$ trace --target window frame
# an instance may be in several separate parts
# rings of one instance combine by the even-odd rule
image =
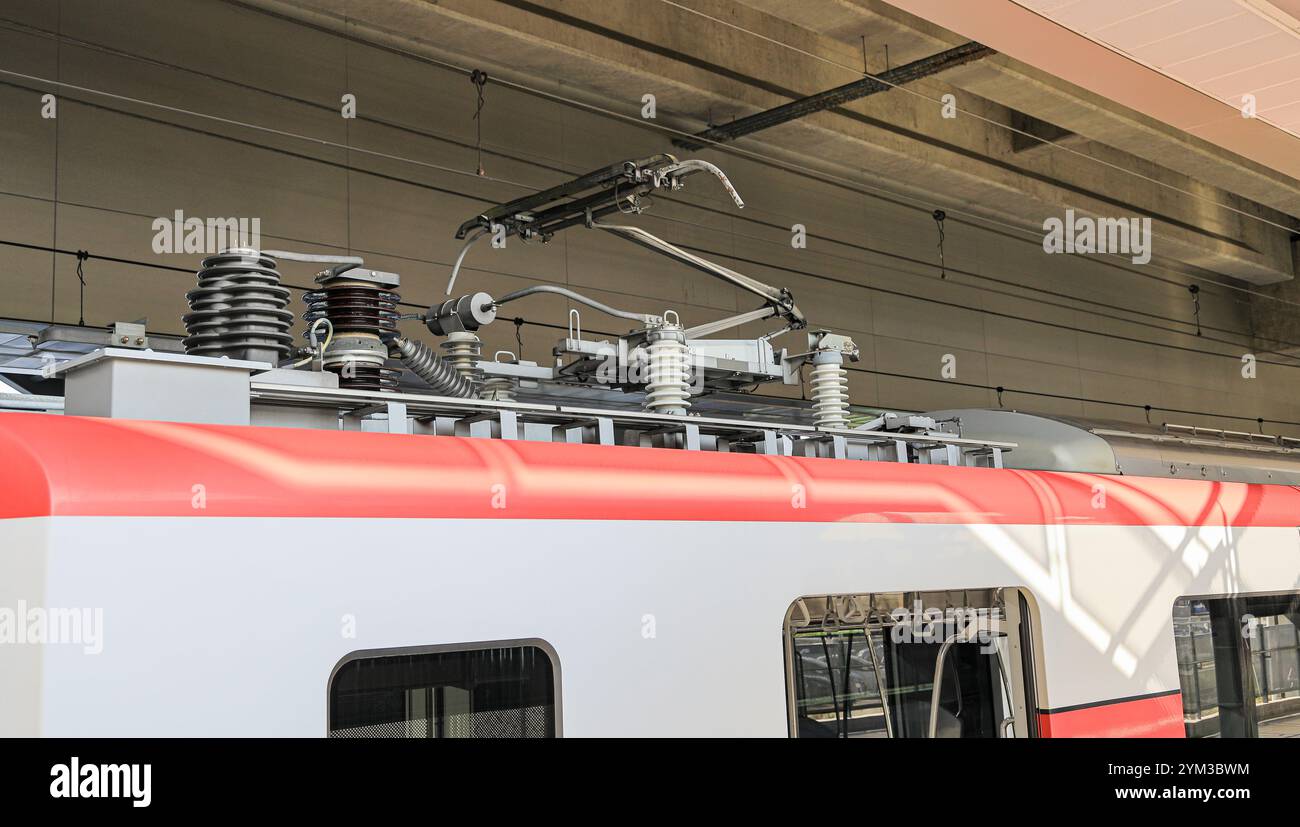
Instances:
[[[1019,702],[1024,707],[1026,732],[1022,739],[1036,739],[1042,737],[1040,716],[1044,713],[1039,706],[1044,680],[1041,657],[1042,643],[1039,622],[1039,609],[1035,595],[1026,585],[970,587],[959,589],[901,589],[849,592],[829,592],[824,595],[812,593],[798,595],[792,599],[781,627],[781,640],[785,693],[786,738],[797,739],[797,700],[796,677],[792,659],[796,656],[789,630],[790,614],[799,601],[811,598],[854,598],[880,594],[896,594],[958,592],[980,590],[999,590],[1016,595],[1020,629],[1016,643],[1020,653],[1018,677],[1011,677],[1012,686],[1019,683],[1021,695],[1012,702]]]
[[[328,738],[331,730],[332,692],[334,681],[341,669],[354,661],[370,659],[418,655],[472,652],[491,649],[533,647],[542,651],[548,658],[552,671],[555,739],[563,737],[563,719],[561,662],[557,651],[553,645],[541,638],[518,638],[511,639],[354,650],[338,660],[330,671],[326,684],[325,725],[325,737]]]
[[[1220,731],[1204,734],[1193,734],[1193,730],[1210,716],[1200,714],[1198,718],[1189,721],[1187,715],[1187,689],[1183,682],[1183,662],[1178,653],[1177,617],[1174,613],[1179,601],[1186,601],[1189,606],[1192,602],[1266,600],[1272,598],[1289,598],[1300,601],[1300,590],[1292,589],[1243,592],[1182,594],[1176,597],[1170,606],[1172,640],[1180,700],[1180,716],[1187,738],[1223,737]],[[1249,737],[1258,738],[1258,714],[1260,706],[1287,701],[1297,702],[1298,698],[1289,698],[1270,701],[1261,697],[1254,673],[1255,653],[1250,650],[1249,643],[1244,643],[1237,649],[1239,655],[1244,652],[1245,658],[1236,666],[1244,671],[1249,670],[1252,690],[1250,700],[1250,727],[1257,731]],[[1218,669],[1220,664],[1212,649],[1210,660],[1196,659],[1194,647],[1191,664],[1195,673],[1195,667],[1208,663]],[[1207,707],[1201,706],[1200,687],[1200,674],[1194,674],[1198,693],[1195,699],[1197,712],[1202,714]],[[1264,651],[1295,651],[1300,658],[1300,643],[1299,645]],[[1213,647],[1214,638],[1212,630],[1209,638]],[[1300,641],[1300,625],[1295,632]],[[1216,715],[1219,707],[1216,690]],[[1296,713],[1283,713],[1283,718]]]

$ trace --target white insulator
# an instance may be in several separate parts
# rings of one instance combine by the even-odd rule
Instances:
[[[689,352],[681,337],[681,331],[669,329],[652,334],[647,348],[648,366],[644,407],[651,412],[684,415],[691,404],[689,400],[690,392]]]
[[[841,364],[835,363],[814,364],[811,377],[812,395],[815,426],[822,427],[847,428],[848,424],[849,396],[848,391],[847,372]]]
[[[442,357],[458,373],[470,382],[477,384],[481,383],[482,377],[477,365],[481,354],[482,342],[476,334],[468,332],[454,332],[439,346],[445,351]]]
[[[510,377],[490,377],[484,380],[480,393],[480,398],[491,401],[511,401],[515,398],[516,390],[515,380]]]

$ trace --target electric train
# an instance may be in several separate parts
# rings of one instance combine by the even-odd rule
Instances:
[[[1017,437],[1024,464],[1073,463],[1083,470],[978,467],[432,435],[205,424],[33,413],[0,415],[0,637],[0,734],[53,736],[527,737],[537,736],[1114,737],[1275,734],[1300,708],[1293,674],[1271,675],[1261,661],[1295,658],[1300,586],[1300,496],[1290,447],[1203,433],[1127,433],[1021,414],[970,411],[965,420],[991,438]]]

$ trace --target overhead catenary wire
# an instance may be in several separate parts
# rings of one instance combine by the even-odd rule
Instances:
[[[416,186],[423,187],[445,193],[484,203],[493,203],[488,199],[471,195],[460,191],[448,189],[410,180],[387,175],[370,170],[358,169],[358,171],[368,174],[400,181]],[[792,268],[777,268],[780,269],[786,269],[799,274],[847,285],[863,289],[873,290],[882,290],[882,288],[877,288],[870,285],[865,285],[833,278],[809,271]],[[1163,343],[1140,339],[1133,337],[1122,337],[1129,340],[1159,346],[1166,346],[1203,353],[1207,355],[1221,356],[1226,354],[1219,354],[1208,351],[1203,351],[1193,348],[1189,348],[1167,345]],[[265,149],[269,149],[279,152],[288,152],[284,150],[250,142],[244,141],[228,136],[218,136],[226,140],[237,141],[253,146]],[[298,155],[295,157],[301,157],[321,163],[329,164],[350,169],[355,169],[347,165],[341,165],[335,162],[324,159],[319,159],[304,155]],[[1087,333],[1115,338],[1114,334],[1109,334],[1056,324],[1055,327],[1061,327]],[[908,298],[923,302],[940,303],[945,303],[932,298],[910,294],[906,294]],[[158,121],[158,123],[165,124],[174,128],[186,130],[193,130],[193,127],[188,127],[181,124],[177,124],[165,121]],[[1001,314],[1023,321],[1046,324],[1040,320],[1006,314]],[[979,308],[973,308],[965,307],[964,309],[970,310],[974,312],[989,312]],[[761,266],[771,266],[765,262],[754,262],[748,262]],[[145,117],[134,113],[122,113],[135,117]],[[720,253],[713,251],[705,251],[713,254],[724,255],[728,255],[724,252]],[[664,216],[657,216],[666,220],[679,220]],[[1239,347],[1244,346],[1239,343],[1224,343]],[[93,106],[99,105],[78,101],[84,105]],[[1143,323],[1120,319],[1133,324],[1141,324]],[[848,243],[838,240],[832,240],[838,244],[844,244]],[[527,186],[513,182],[505,182],[508,183],[513,183],[517,186],[525,187]],[[13,193],[22,197],[35,197],[22,194]],[[1096,314],[1092,311],[1088,311],[1084,310],[1083,312],[1088,312]],[[465,175],[472,175],[472,173],[463,173]],[[1275,364],[1270,362],[1264,362],[1267,364]],[[526,187],[531,189],[537,189],[533,187]],[[439,167],[441,165],[430,165]],[[4,71],[0,69],[0,74]],[[1243,336],[1248,334],[1238,334]]]
[[[765,267],[821,280],[838,285],[905,298],[916,301],[1079,333],[1215,357],[1239,359],[1240,353],[1224,353],[1100,331],[967,305],[880,286],[854,282],[803,269],[745,258],[725,251],[682,245],[687,249],[702,254],[728,258],[756,266]],[[104,256],[105,260],[150,266],[190,273],[188,269]],[[1199,340],[1215,342],[1237,348],[1245,346],[1241,343],[1201,336]],[[1258,358],[1256,364],[1284,367],[1300,367],[1295,365]],[[0,239],[0,244],[35,249],[46,249],[39,245],[24,244]],[[1132,324],[1144,324],[1111,316],[1116,321]],[[446,263],[423,259],[427,263],[448,267]],[[1189,337],[1194,334],[1165,330]],[[65,254],[75,254],[75,251],[57,250]],[[404,302],[403,304],[415,307],[424,307]],[[1094,311],[1081,311],[1103,316]],[[294,289],[310,289],[302,286]]]
[[[329,160],[289,152],[279,148],[244,141],[228,136],[224,136],[213,133],[202,133],[230,141],[234,141],[267,150],[290,155],[324,164],[344,167],[364,174],[428,189],[446,194],[487,203],[492,203],[487,199],[480,198],[461,191],[453,190],[361,168],[348,167]],[[1142,315],[1182,324],[1191,324],[1180,320],[1167,318],[1137,310],[1106,305],[1089,298],[1060,293],[1031,285],[1005,280],[979,273],[948,267],[947,271],[960,273],[976,279],[1004,284],[1018,289],[1047,294],[1073,301],[1102,306],[1136,315]],[[840,239],[809,232],[808,237],[841,246],[845,246],[903,261],[920,264],[921,260],[890,251],[859,244],[844,239]],[[683,202],[681,206],[718,214],[723,214],[721,210],[702,205]],[[1300,307],[1300,303],[1247,290],[1243,290],[1260,297]],[[757,219],[752,213],[739,219],[766,227],[776,228],[777,225]],[[694,226],[690,222],[665,215],[652,215],[650,218]],[[1140,274],[1148,278],[1162,281],[1181,288],[1188,286],[1180,282],[1147,274]],[[859,264],[868,264],[865,261],[819,251],[818,255],[827,256],[853,262]],[[732,234],[738,238],[766,243],[768,240],[746,235],[732,230]],[[79,206],[127,214],[135,214],[102,206],[81,204]],[[1252,337],[1250,333],[1219,328],[1207,327],[1210,329],[1247,337]],[[178,129],[191,130],[194,128],[165,121],[154,121]],[[17,197],[42,199],[27,194],[6,191],[1,194]],[[136,114],[104,107],[110,111],[133,117],[144,117]],[[1288,345],[1299,346],[1292,341],[1264,338],[1266,340]],[[80,101],[76,101],[83,105],[95,107],[99,105]],[[1030,299],[1046,305],[1059,306],[1053,303]],[[1084,308],[1070,308],[1085,312],[1094,313]],[[988,288],[978,288],[986,291],[996,293]],[[1122,320],[1137,324],[1142,324],[1131,320]],[[521,188],[527,185],[515,184]],[[1168,329],[1151,326],[1155,329]],[[1218,282],[1207,282],[1212,285]]]
[[[302,155],[294,153],[290,153],[286,150],[267,146],[246,141],[228,136],[215,135],[225,140],[234,141],[260,148],[292,155],[324,164],[328,164],[344,168],[353,169],[364,174],[372,175],[387,179],[401,182],[460,197],[485,203],[492,203],[489,199],[485,199],[477,196],[470,195],[461,191],[449,189],[407,179],[389,175],[371,170],[350,167],[325,159],[314,158],[308,155]],[[188,127],[181,124],[177,124],[165,121],[156,121],[174,128],[186,130],[193,130],[193,127]],[[816,278],[828,279],[829,278],[813,272],[797,270],[801,274]],[[852,246],[858,246],[862,249],[872,249],[863,247],[838,239],[828,239],[836,244]],[[906,257],[884,251],[871,251],[876,252],[905,260],[913,260]],[[927,297],[915,295],[908,296],[918,301],[927,302],[936,301]],[[844,282],[841,280],[833,280],[842,283],[847,283],[856,287],[864,287],[867,289],[873,289],[868,285],[863,285],[850,282]],[[1031,286],[1015,284],[1020,288],[1032,290],[1041,291],[1041,288],[1035,288]],[[679,219],[675,219],[665,216],[652,216],[652,218],[656,217],[671,221],[682,221]],[[37,197],[19,193],[7,193],[20,197],[24,197],[37,198]],[[1021,320],[1034,322],[1039,320],[1024,318],[1026,317],[1015,317]],[[1103,315],[1081,308],[1074,308],[1081,311],[1092,313],[1095,315]],[[1135,324],[1142,324],[1141,322],[1119,319],[1124,322]],[[1086,299],[1082,299],[1078,297],[1071,297],[1072,300],[1079,301],[1091,301]],[[93,104],[81,101],[78,102],[88,106],[98,106],[97,104]],[[132,113],[122,113],[134,117],[145,117]],[[975,312],[983,312],[978,308],[966,308]],[[977,274],[968,274],[978,278],[988,278]],[[1171,282],[1182,288],[1187,286],[1177,282]],[[763,240],[738,234],[741,237],[750,238],[754,240]],[[1238,347],[1243,346],[1239,343],[1228,343]],[[1240,335],[1245,336],[1250,335],[1245,333],[1237,333],[1234,335]],[[1161,343],[1155,342],[1146,342],[1150,344],[1162,345]],[[762,266],[768,266],[763,262],[756,262]],[[1096,335],[1106,336],[1110,334],[1096,333]],[[1096,332],[1092,331],[1081,330],[1080,332]],[[1289,344],[1283,340],[1274,340]],[[521,184],[517,184],[517,186],[526,186]],[[847,260],[858,261],[853,259],[845,259]],[[988,290],[988,288],[979,288],[981,289]],[[92,205],[81,205],[84,206],[94,206]],[[1220,354],[1209,354],[1212,355],[1222,355]],[[121,111],[119,110],[109,110],[112,111]],[[1292,302],[1286,302],[1292,304]]]
[[[646,120],[552,92],[507,79],[497,79],[497,84],[527,94],[598,114],[642,128],[681,138],[693,138],[708,144],[717,151],[751,158],[761,163],[788,171],[796,171],[817,177],[821,180],[858,191],[871,190],[901,201],[911,201],[915,209],[923,209],[929,213],[929,208],[924,206],[921,200],[880,187],[874,187],[863,182],[846,179],[756,152],[739,148],[731,144],[700,138],[695,134],[674,128],[654,120]],[[373,42],[322,25],[301,20],[238,0],[222,0],[227,4],[303,26],[337,37],[345,38],[392,54],[469,76],[473,70],[443,60],[390,45]],[[1157,266],[1153,269],[1163,269],[1193,280],[1251,294],[1264,300],[1284,301],[1289,304],[1300,304],[1238,286]],[[949,208],[954,214],[965,215],[972,220],[1003,227],[1022,234],[1030,232],[1026,228],[982,215]],[[1072,152],[1076,151],[1035,135],[1024,133],[1026,137]],[[719,21],[726,25],[765,39],[771,39],[724,21]],[[1015,131],[1010,125],[992,122],[998,126]],[[703,14],[695,9],[681,8],[694,14]],[[857,72],[854,68],[836,63],[841,67]],[[806,52],[811,58],[826,59]],[[1296,228],[1281,227],[1295,233]],[[1262,218],[1245,213],[1246,217]],[[1150,274],[1138,273],[1151,279]],[[1038,243],[1042,240],[1035,237],[1034,242]],[[882,80],[886,85],[897,86]],[[771,41],[780,45],[787,46],[777,41]],[[1122,171],[1129,171],[1117,166]],[[1113,262],[1105,262],[1114,266]],[[1196,196],[1195,192],[1188,195]],[[1135,271],[1120,267],[1131,272]]]
[[[315,103],[235,81],[226,80],[170,64],[160,64],[164,67],[193,73],[266,94],[273,95],[305,105],[323,107],[323,105]],[[473,146],[448,137],[375,118],[366,118],[369,120],[392,128],[399,129],[428,138],[467,148]],[[914,260],[896,253],[853,243],[845,240],[821,235],[809,230],[808,237],[827,241],[835,244],[853,247],[904,260]],[[1300,307],[1300,302],[1294,302],[1280,297],[1214,281],[1206,281],[1205,283],[1224,287],[1248,294],[1261,299],[1289,304]],[[1107,261],[1099,261],[1100,264],[1129,272],[1142,277],[1182,287],[1187,286],[1179,281],[1159,277],[1147,272],[1138,272]],[[499,151],[495,152],[487,150],[492,154],[512,160],[524,161],[570,175],[571,171],[557,167],[538,164],[534,161]],[[1065,295],[1027,284],[1015,283],[1018,288],[1065,297]],[[742,221],[773,227],[776,226],[754,217],[751,211],[749,215],[740,217]],[[698,204],[686,203],[682,205],[694,209],[721,214],[721,210]],[[373,171],[356,169],[362,173],[401,180],[412,185],[429,186],[405,179],[398,179],[391,176],[383,176]],[[970,277],[985,280],[1000,281],[982,274],[966,271],[954,270],[954,272],[963,272]],[[1070,300],[1096,304],[1101,304],[1094,300],[1077,296],[1069,296]],[[105,108],[109,111],[135,117],[140,116],[117,109]],[[512,180],[510,184],[524,188],[538,189]],[[177,128],[187,129],[183,125],[161,121],[156,121]],[[78,44],[90,48],[104,48],[78,40]],[[284,152],[282,149],[255,144],[271,151]],[[1146,315],[1140,311],[1124,308],[1125,312]],[[206,133],[227,140],[236,140],[227,136],[216,135],[212,133]],[[733,232],[737,237],[758,240],[752,237]],[[332,163],[324,159],[313,158],[317,163]],[[1183,277],[1195,280],[1194,275],[1179,273]],[[666,221],[681,221],[667,216],[661,216]],[[160,63],[146,58],[137,58],[152,63]],[[1280,340],[1273,340],[1286,344],[1296,344]],[[96,106],[83,101],[78,101],[84,105]],[[1233,332],[1226,329],[1217,329],[1221,332]],[[106,50],[114,54],[120,54],[115,50]],[[1179,321],[1171,319],[1164,319],[1168,321]],[[128,57],[136,57],[131,55],[122,55]],[[464,193],[453,193],[464,196]],[[296,156],[307,158],[312,156]],[[1004,281],[1001,283],[1014,284]],[[1249,335],[1243,333],[1237,335]]]
[[[850,281],[812,271],[741,257],[725,251],[687,245],[681,245],[686,249],[702,254],[726,258],[756,266],[779,270],[855,289],[895,296],[921,302],[1089,335],[1215,357],[1239,359],[1241,352],[1224,353],[1101,331],[977,307],[927,296],[920,296],[912,292]],[[191,270],[148,262],[112,257],[90,256],[114,262],[154,267],[192,274]],[[1245,344],[1206,336],[1197,337],[1191,333],[1158,328],[1164,331],[1241,349]],[[41,246],[0,239],[0,243],[9,246],[71,254],[76,251],[51,249]],[[1140,325],[1156,329],[1151,325],[1085,310],[1081,311],[1123,323]],[[1256,359],[1257,364],[1296,368],[1300,366],[1264,359]],[[444,262],[421,259],[424,263],[447,266]],[[285,284],[295,289],[306,290],[311,288]],[[423,308],[425,306],[402,302],[406,306]],[[1288,354],[1276,354],[1287,358],[1300,359]],[[1002,291],[989,291],[1013,296]]]
[[[208,79],[241,87],[250,90],[283,98],[307,105],[323,108],[330,108],[322,104],[286,95],[281,92],[266,89],[175,64],[127,52],[107,46],[40,29],[30,25],[0,18],[0,20],[11,25],[0,27],[50,37],[57,40],[71,42],[81,47],[100,51],[133,60],[149,63],[162,68],[189,73]],[[237,0],[226,0],[229,4],[239,6],[248,10],[267,14],[328,33],[334,36],[353,42],[358,42],[371,48],[391,52],[410,59],[434,65],[447,70],[459,72],[471,77],[475,71],[423,55],[362,39],[343,32],[337,32],[327,28],[279,15],[257,7],[250,6]],[[510,86],[527,93],[534,94],[602,114],[627,120],[632,120],[628,115],[599,108],[587,103],[565,98],[543,90],[536,90],[521,84],[502,80],[503,85]],[[381,119],[368,118],[377,123],[415,133],[438,140],[465,146],[473,146],[447,137],[412,128],[408,126],[385,121]],[[1279,301],[1300,306],[1300,302],[1291,302],[1278,297],[1260,293],[1229,284],[1207,280],[1209,284],[1246,292],[1265,300]],[[431,165],[414,159],[402,158],[402,160],[415,164],[423,164],[443,170],[468,175],[465,171]],[[661,125],[636,122],[640,126],[647,126],[682,135],[688,134]],[[533,189],[539,189],[519,182],[495,179],[516,186]],[[525,159],[503,153],[493,153],[517,160]],[[1018,285],[1026,289],[1047,292],[1029,285]],[[842,239],[826,239],[838,244],[849,244]],[[1178,271],[1179,275],[1196,280],[1196,276]],[[1073,300],[1091,302],[1091,300],[1080,297],[1069,297]],[[981,274],[967,273],[976,278],[987,278]],[[321,141],[309,136],[299,136],[306,140]],[[858,71],[843,64],[835,64],[847,69]],[[825,59],[807,52],[810,57]],[[1110,266],[1118,266],[1110,262],[1102,262]],[[884,251],[875,251],[887,255],[893,255]],[[1145,277],[1152,278],[1147,274],[1137,273]],[[243,124],[256,129],[256,125]],[[570,172],[556,167],[557,171]],[[1024,229],[1008,225],[1017,230]],[[1183,286],[1180,282],[1169,282]],[[203,113],[194,113],[201,117]],[[727,147],[718,147],[722,149],[731,149]],[[734,24],[726,24],[736,28]],[[370,170],[368,174],[376,174]],[[686,9],[693,13],[697,11]],[[313,159],[323,162],[323,159]],[[695,208],[697,205],[687,205]],[[664,217],[668,220],[676,220],[670,218]],[[980,217],[976,220],[986,220]]]
[[[445,168],[443,168],[438,165],[429,164],[411,159],[397,159],[400,160],[410,161],[412,163],[419,164],[451,172],[456,172],[459,174],[467,174],[462,171]],[[1225,285],[1219,282],[1211,281],[1206,282],[1231,289],[1235,289],[1234,285]],[[514,182],[503,181],[503,183],[508,183],[517,186],[524,186],[524,185]],[[383,153],[376,153],[383,157],[397,158],[397,156],[390,156]],[[1072,300],[1081,301],[1088,301],[1085,299],[1080,299],[1077,297],[1072,297]],[[308,135],[307,137],[301,136],[293,136],[298,137],[308,140],[312,140]],[[1263,298],[1270,299],[1276,298],[1261,294]],[[909,296],[912,298],[917,298],[922,301],[927,300],[921,297]],[[835,243],[844,243],[837,240]],[[852,285],[861,287],[864,285]],[[1149,343],[1158,345],[1161,343]],[[1220,354],[1208,354],[1211,355],[1222,355]],[[1032,288],[1026,287],[1026,289],[1036,289]],[[179,270],[184,268],[175,268]],[[817,274],[809,274],[812,275],[817,276]],[[306,288],[297,288],[301,290]],[[188,270],[184,270],[185,272],[189,272]],[[865,289],[873,289],[868,287]],[[1028,320],[1032,322],[1036,320]],[[1084,312],[1091,312],[1085,310]],[[1189,278],[1195,278],[1194,276]],[[1088,330],[1083,332],[1089,332]]]
[[[647,128],[706,143],[721,151],[747,155],[778,166],[793,166],[782,160],[742,150],[655,122],[638,118],[507,79],[497,79],[495,83],[523,92],[623,120]],[[1248,218],[1266,223],[1289,232],[1295,232],[1296,228],[1281,225],[1264,218],[1167,183],[1088,155],[1050,140],[958,107],[959,112],[989,123],[994,126],[1053,147],[1112,167],[1118,171],[1142,178],[1150,183],[1175,190],[1188,197],[1200,199]],[[308,22],[238,0],[222,0],[227,4],[270,16],[332,35],[351,39],[375,48],[469,76],[474,70],[426,55],[386,44],[380,44],[337,31],[326,26]],[[901,86],[862,70],[807,51],[670,0],[659,0],[666,4],[823,62],[851,71],[858,77],[864,76],[938,104],[943,101],[922,95],[905,85]],[[997,222],[975,214],[967,214],[976,219]],[[1006,226],[1023,232],[1024,228],[1008,224]],[[894,197],[905,198],[909,196],[890,192]],[[811,172],[817,172],[806,168],[799,168]]]
[[[6,69],[0,69],[0,74],[23,79],[31,82],[47,84],[138,105],[253,130],[315,144],[399,162],[413,164],[451,174],[470,176],[498,183],[520,185],[513,182],[462,170],[447,166],[354,146],[317,136],[312,136],[226,117],[119,94]]]
[[[1190,327],[1197,327],[1195,321],[1187,321],[1092,299],[958,268],[945,264],[942,271],[950,276],[954,274],[1057,298]],[[1185,336],[1200,335],[1092,310],[1070,304],[1029,297],[1016,292],[950,280],[954,284],[964,285],[983,292],[1025,300],[1048,307],[1071,310],[1103,318]],[[932,263],[926,260],[860,244],[851,241],[816,235],[809,231],[808,238],[863,251],[867,253],[917,265],[919,270],[932,269]],[[1207,330],[1300,348],[1300,343],[1201,323],[1200,327]],[[868,267],[871,261],[808,248],[813,255]],[[773,240],[735,232],[730,232],[734,239],[766,244],[777,244]],[[649,215],[650,219],[695,226],[692,222],[658,213]],[[941,280],[918,271],[907,275],[934,281]],[[780,228],[750,217],[752,222],[776,229]]]
[[[1133,410],[1158,411],[1183,415],[1300,427],[1300,422],[1275,418],[1167,407],[1145,403],[1130,402],[1032,390],[1001,385],[991,385],[866,368],[845,366],[848,372],[996,392],[1001,407],[1005,394],[1010,394],[1124,408]],[[134,264],[193,275],[189,268],[158,264],[154,262],[138,262],[118,257],[98,256],[88,253],[87,257],[120,263]],[[522,351],[522,340],[517,333],[524,325],[559,331],[569,331],[565,325],[514,317],[516,336]],[[0,243],[62,254],[76,255],[77,251],[57,249],[28,244],[0,241]],[[588,328],[588,333],[616,338],[621,334]],[[397,305],[423,309],[424,305],[401,300]],[[286,287],[302,291],[313,288],[282,282]],[[891,407],[879,401],[874,407]],[[911,410],[905,406],[894,406],[901,410]]]
[[[909,205],[912,209],[931,211],[920,199],[860,181],[848,179],[726,143],[700,139],[718,151],[752,159],[760,163],[789,172],[797,172],[840,187]],[[677,137],[696,138],[694,134],[654,121],[646,120],[506,79],[497,79],[497,84],[520,92],[621,121],[627,124]],[[367,40],[319,25],[299,20],[236,0],[222,0],[228,4],[284,20],[352,42],[471,77],[474,70],[424,55]],[[185,67],[131,54],[109,47],[78,40],[78,45],[149,63],[297,101],[307,105],[328,107]],[[1300,303],[1203,276],[1149,264],[1143,270],[1160,270],[1176,274],[1182,278],[1247,294],[1266,301],[1276,301],[1300,306]],[[1041,237],[1024,227],[980,214],[948,207],[954,215],[965,215],[969,222],[1003,228],[1019,235],[1021,241],[1041,243]],[[1145,272],[1135,270],[1106,259],[1107,254],[1098,254],[1097,261],[1145,278],[1174,283],[1180,283]],[[380,123],[460,145],[471,146],[445,137],[376,119],[370,119]],[[62,35],[0,18],[0,20],[38,33],[42,36],[67,39]],[[488,179],[535,190],[540,188],[501,179]],[[395,160],[403,160],[419,165],[438,167],[427,162],[390,156]],[[446,169],[459,175],[474,175],[464,170]],[[306,135],[303,140],[324,141]],[[261,128],[256,125],[246,125],[252,128]]]
[[[1240,360],[1241,353],[1218,353],[1191,347],[1086,329],[1040,319],[1034,319],[984,308],[973,308],[961,303],[928,297],[919,297],[909,292],[871,285],[865,285],[821,274],[821,279],[841,285],[992,316],[1101,337],[1210,356]],[[723,256],[746,263],[802,275],[815,275],[804,271],[783,265],[749,259],[721,251],[687,245],[680,245],[686,249],[708,255]],[[1290,364],[1265,360],[1256,360],[1257,364],[1266,364],[1281,367],[1300,368],[1300,364]],[[1196,337],[1204,341],[1207,337],[1203,337]],[[1226,341],[1225,344],[1237,345]]]

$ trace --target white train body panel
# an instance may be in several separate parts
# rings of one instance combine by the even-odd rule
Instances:
[[[353,651],[540,637],[558,654],[563,735],[783,736],[788,730],[781,621],[793,599],[806,595],[1018,586],[1031,594],[1041,639],[1042,708],[1062,708],[1178,690],[1170,607],[1179,595],[1294,590],[1300,575],[1300,532],[1286,527],[1082,526],[527,519],[436,519],[57,516],[0,520],[0,605],[102,608],[102,653],[89,655],[76,643],[0,647],[0,727],[6,735],[87,736],[249,735],[322,736],[327,733],[327,685],[334,665]]]

